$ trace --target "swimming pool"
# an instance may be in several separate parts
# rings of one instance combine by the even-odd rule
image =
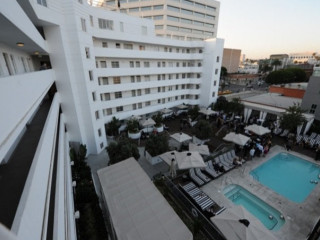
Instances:
[[[249,173],[257,181],[273,190],[279,194],[294,202],[299,203],[303,202],[317,185],[318,181],[320,181],[319,176],[320,171],[319,166],[293,155],[286,153],[280,153],[275,156]]]
[[[233,184],[227,186],[223,191],[224,195],[236,205],[241,205],[254,216],[259,219],[266,228],[270,230],[275,231],[279,230],[285,222],[284,218],[280,212],[265,202],[242,187],[238,185]]]

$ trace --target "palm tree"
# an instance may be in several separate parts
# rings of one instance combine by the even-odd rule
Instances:
[[[113,117],[111,121],[108,123],[107,128],[108,135],[115,136],[118,134],[118,130],[120,126],[120,123],[119,119],[118,119],[115,117]]]
[[[300,105],[295,104],[295,105],[288,108],[286,112],[281,118],[281,126],[283,129],[287,129],[292,133],[294,133],[296,131],[297,127],[303,124],[306,120],[304,116],[303,115],[304,111],[301,109]]]
[[[275,59],[274,61],[273,59],[272,66],[276,67],[275,68],[276,71],[278,66],[281,66],[282,63],[279,59]]]

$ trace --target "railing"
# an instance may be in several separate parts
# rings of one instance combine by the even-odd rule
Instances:
[[[179,189],[169,178],[165,177],[164,178],[164,183],[167,188],[174,199],[183,208],[184,212],[188,214],[192,219],[196,218],[199,222],[201,224],[203,233],[210,239],[221,240],[225,240],[225,239],[218,229],[213,225],[194,204],[182,193]]]

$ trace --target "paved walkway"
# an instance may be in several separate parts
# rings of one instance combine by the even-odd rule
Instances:
[[[8,163],[0,166],[0,187],[1,199],[0,204],[0,222],[10,228],[13,222],[20,200],[29,172],[43,128],[52,102],[49,100],[43,103],[30,124],[11,157]]]

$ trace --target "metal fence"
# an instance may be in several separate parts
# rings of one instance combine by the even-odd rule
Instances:
[[[200,223],[202,231],[209,239],[216,240],[226,240],[219,230],[213,224],[208,218],[204,216],[200,210],[196,207],[170,179],[164,176],[164,182],[170,193],[188,215],[193,219],[195,219]]]

